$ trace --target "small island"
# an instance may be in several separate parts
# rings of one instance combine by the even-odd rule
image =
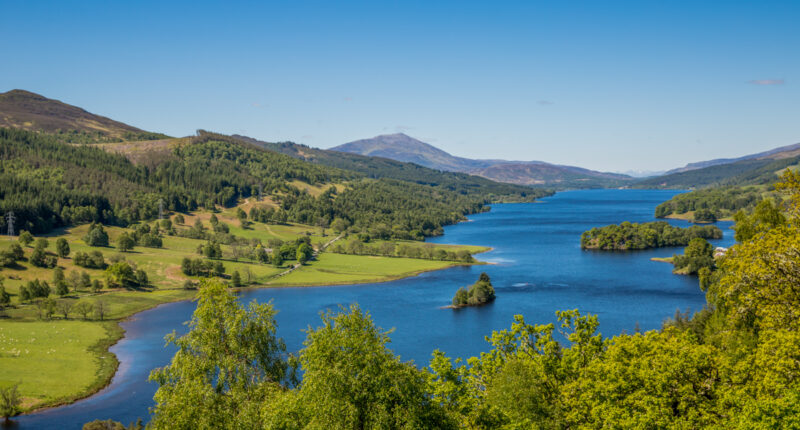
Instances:
[[[453,298],[451,308],[458,308],[470,306],[480,306],[492,302],[495,298],[495,292],[488,275],[485,272],[480,275],[479,280],[467,289],[463,287],[459,288]]]
[[[722,238],[722,230],[712,225],[700,226],[696,225],[687,228],[675,227],[664,221],[651,222],[638,224],[625,221],[618,225],[610,225],[592,229],[583,233],[581,237],[581,249],[613,250],[638,250],[674,246],[686,246],[693,238],[712,239]]]

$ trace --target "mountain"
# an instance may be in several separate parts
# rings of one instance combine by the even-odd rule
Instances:
[[[780,147],[770,150],[754,154],[747,155],[736,158],[722,158],[692,163],[690,163],[683,167],[667,171],[666,174],[679,173],[718,165],[729,164],[747,160],[756,160],[771,159],[775,160],[794,157],[800,155],[800,143]]]
[[[16,89],[0,94],[0,127],[6,127],[41,132],[60,134],[71,142],[95,142],[129,140],[147,140],[166,137],[165,135],[147,132],[138,128],[101,116],[88,112],[83,109],[27,91]]]
[[[371,178],[387,178],[438,187],[466,195],[480,195],[488,197],[490,202],[510,202],[525,201],[538,197],[549,195],[551,191],[540,188],[533,189],[527,186],[497,182],[483,177],[464,173],[438,170],[410,162],[399,161],[388,158],[313,148],[303,145],[290,142],[271,143],[240,135],[234,135],[233,137],[262,148],[281,153],[309,162],[360,173]]]
[[[615,187],[627,184],[632,178],[626,175],[593,171],[577,167],[557,165],[538,161],[519,161],[472,159],[454,156],[429,144],[401,133],[396,134],[382,135],[369,139],[359,140],[330,148],[334,151],[386,158],[399,161],[414,163],[437,170],[468,173],[481,176],[496,181],[521,185],[540,185],[561,188],[582,188]]]

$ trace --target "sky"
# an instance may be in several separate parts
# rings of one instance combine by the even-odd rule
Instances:
[[[190,1],[56,1],[0,0],[0,92],[17,88],[32,91],[147,130],[185,137],[199,129],[242,134],[269,141],[291,141],[324,148],[381,134],[403,132],[461,157],[544,161],[608,171],[665,170],[694,161],[738,156],[800,142],[800,1],[466,1],[322,1]]]

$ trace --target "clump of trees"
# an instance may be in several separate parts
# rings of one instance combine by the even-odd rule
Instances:
[[[488,274],[482,272],[477,282],[473,284],[466,289],[462,287],[458,289],[452,300],[452,307],[477,306],[487,304],[496,298],[494,289]]]
[[[661,247],[678,246],[686,246],[693,238],[714,239],[722,238],[722,232],[717,226],[692,226],[687,228],[675,227],[663,221],[644,223],[631,223],[626,221],[618,225],[610,225],[592,229],[583,233],[581,237],[581,248],[586,249],[613,250],[636,250]]]
[[[714,248],[707,240],[700,238],[693,238],[686,247],[682,255],[674,255],[672,260],[675,272],[695,275],[699,273],[702,269],[713,270],[715,264],[714,257]]]
[[[384,241],[377,243],[370,243],[371,239],[369,235],[363,235],[347,241],[341,240],[326,249],[330,252],[342,254],[399,257],[470,263],[475,261],[469,251],[465,250],[451,251],[441,247],[437,247],[432,244],[424,244],[420,246],[401,243],[397,246],[394,242]]]
[[[225,267],[221,261],[212,261],[201,259],[202,258],[193,259],[186,257],[182,260],[181,269],[184,274],[188,276],[197,276],[202,277],[221,276],[225,274]]]
[[[96,250],[89,253],[81,252],[76,252],[73,258],[73,262],[77,265],[81,267],[96,269],[103,269],[106,267],[106,263],[103,254],[99,251]]]

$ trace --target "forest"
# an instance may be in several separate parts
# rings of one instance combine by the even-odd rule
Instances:
[[[776,224],[768,211],[748,219],[746,240],[734,245],[713,271],[700,276],[700,286],[706,294],[707,306],[692,315],[679,312],[659,330],[605,337],[598,332],[598,317],[575,310],[557,311],[558,324],[533,325],[517,314],[509,327],[487,335],[488,351],[463,363],[435,350],[425,369],[402,360],[389,349],[390,332],[378,327],[367,312],[355,304],[322,314],[320,324],[308,330],[303,349],[296,356],[288,353],[282,340],[276,336],[275,308],[270,304],[241,305],[221,284],[210,280],[200,289],[198,305],[186,335],[167,338],[178,350],[169,365],[153,370],[150,379],[158,384],[151,428],[459,428],[536,428],[540,429],[611,428],[797,428],[800,424],[800,299],[796,288],[800,249],[800,174],[787,172],[778,188],[790,194],[785,222]]]
[[[694,220],[702,222],[711,221],[731,216],[740,210],[751,210],[762,198],[764,191],[761,187],[752,186],[742,187],[730,186],[728,187],[714,187],[701,189],[677,195],[656,207],[655,214],[656,218],[663,218],[675,214],[683,214],[689,212],[694,212]]]
[[[487,204],[506,197],[531,199],[546,192],[530,189],[531,195],[521,195],[521,187],[505,186],[482,180],[469,192],[447,185],[429,185],[382,177],[368,178],[362,173],[305,162],[287,155],[263,149],[229,136],[201,131],[186,144],[175,146],[154,162],[135,165],[122,155],[110,153],[93,146],[64,143],[55,135],[0,128],[0,212],[16,214],[16,231],[25,230],[36,234],[48,232],[55,228],[90,222],[126,226],[138,221],[155,219],[159,213],[159,201],[164,201],[164,211],[184,213],[202,208],[232,207],[244,199],[263,193],[279,206],[279,220],[327,227],[338,218],[358,229],[388,231],[393,239],[421,239],[427,236],[441,234],[443,226],[463,220],[466,215],[487,210]],[[298,181],[309,185],[328,187],[328,191],[316,197],[294,185]],[[0,229],[7,230],[4,218],[0,223]],[[335,184],[347,184],[338,192]]]
[[[611,250],[637,250],[662,247],[677,246],[686,246],[693,238],[712,239],[718,239],[722,237],[722,232],[717,226],[692,226],[687,228],[675,227],[664,221],[641,223],[631,223],[626,221],[618,225],[610,225],[592,229],[583,233],[581,237],[581,248],[586,249]]]

